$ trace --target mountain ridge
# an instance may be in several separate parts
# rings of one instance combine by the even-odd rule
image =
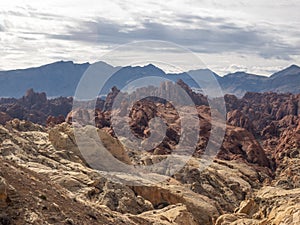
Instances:
[[[300,67],[294,64],[284,69],[273,74],[268,77],[240,71],[221,76],[209,69],[204,69],[192,70],[181,73],[167,73],[160,68],[152,64],[141,66],[135,66],[115,67],[104,62],[99,62],[99,68],[105,67],[108,70],[117,70],[114,75],[114,80],[111,79],[109,83],[104,90],[106,94],[112,86],[116,86],[120,88],[139,78],[147,77],[151,75],[159,77],[166,78],[175,82],[181,79],[191,87],[196,88],[200,87],[189,75],[197,76],[201,81],[201,85],[205,86],[207,81],[205,77],[213,75],[215,79],[219,82],[221,88],[224,94],[233,94],[241,98],[247,92],[279,92],[283,93],[290,92],[295,94],[300,92]],[[37,67],[33,67],[26,69],[20,69],[4,71],[0,71],[0,97],[21,97],[28,89],[32,88],[36,91],[40,92],[44,92],[50,97],[55,97],[62,96],[66,97],[74,95],[76,88],[82,76],[91,64],[87,62],[79,64],[72,61],[59,61]],[[140,81],[137,85],[143,85]]]

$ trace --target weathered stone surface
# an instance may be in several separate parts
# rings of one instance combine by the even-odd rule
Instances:
[[[0,208],[3,208],[7,206],[8,196],[7,191],[8,187],[6,182],[4,178],[2,177],[0,177]]]
[[[142,213],[140,216],[144,218],[152,218],[157,220],[158,219],[167,224],[180,224],[184,225],[187,224],[191,225],[195,225],[199,224],[195,219],[192,214],[187,208],[185,205],[181,204],[176,204],[178,205],[171,205],[164,208],[160,210],[153,211]]]
[[[273,224],[278,225],[283,224],[294,225],[299,224],[300,220],[299,190],[299,189],[288,190],[284,190],[280,188],[270,187],[266,186],[259,191],[254,199],[247,200],[242,202],[236,213],[223,215],[219,217],[216,223],[217,225],[236,224],[255,224],[260,225]]]
[[[179,185],[167,185],[169,186],[153,187],[146,187],[140,186],[133,187],[133,190],[139,195],[150,201],[154,206],[155,208],[182,203],[186,206],[189,211],[193,216],[195,220],[198,224],[211,224],[214,218],[216,218],[219,214],[217,207],[214,202],[207,197],[203,195],[192,192],[188,189]]]

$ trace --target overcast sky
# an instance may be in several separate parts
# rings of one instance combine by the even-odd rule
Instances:
[[[260,74],[268,75],[292,64],[300,64],[300,0],[253,0],[249,1],[233,0],[185,0],[165,1],[111,0],[53,0],[49,1],[33,0],[28,1],[16,0],[0,0],[0,36],[1,46],[0,70],[14,69],[40,65],[61,60],[72,60],[79,63],[100,61],[102,55],[122,44],[129,43],[133,41],[154,40],[170,41],[190,50],[199,56],[208,67],[221,75],[239,70]],[[170,57],[176,57],[176,52],[170,50]],[[136,57],[140,52],[136,54],[132,53],[127,57]],[[125,63],[121,58],[117,64],[121,65]],[[160,51],[169,51],[163,47]],[[148,49],[144,54],[151,54]],[[198,65],[190,65],[191,69]]]

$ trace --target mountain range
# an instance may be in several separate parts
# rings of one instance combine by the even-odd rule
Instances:
[[[98,66],[109,71],[116,71],[112,77],[108,81],[102,92],[104,94],[108,93],[111,87],[114,86],[121,88],[127,85],[130,89],[130,82],[135,80],[134,85],[142,86],[145,81],[137,78],[146,78],[150,76],[163,77],[176,82],[180,79],[193,88],[199,88],[198,84],[188,74],[198,77],[201,81],[202,88],[206,86],[205,80],[206,76],[212,74],[219,83],[224,94],[233,94],[241,98],[247,92],[257,92],[300,93],[300,67],[293,65],[283,70],[273,74],[269,77],[241,72],[231,73],[222,77],[208,69],[204,69],[194,70],[182,73],[166,73],[159,68],[151,64],[144,66],[138,66],[114,67],[104,62],[99,62]],[[69,96],[74,96],[76,88],[80,80],[84,73],[90,65],[89,63],[77,64],[70,61],[60,61],[34,68],[22,69],[6,71],[0,71],[0,97],[21,97],[28,89],[32,88],[36,91],[46,93],[48,97]],[[151,84],[156,83],[152,79]]]

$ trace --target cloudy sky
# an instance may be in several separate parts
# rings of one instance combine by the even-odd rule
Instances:
[[[0,35],[1,47],[0,70],[32,67],[61,60],[72,60],[79,63],[100,61],[103,55],[117,47],[134,41],[157,40],[172,42],[191,51],[199,57],[207,67],[222,75],[231,72],[240,70],[259,74],[268,75],[292,64],[300,64],[300,0],[253,0],[249,1],[235,0],[175,0],[171,1],[103,0],[47,0],[43,1],[37,0],[24,1],[20,0],[0,0]],[[132,52],[126,56],[127,60],[121,57],[114,63],[121,65],[126,64],[130,57],[136,57],[142,54],[151,54],[151,49],[144,52]],[[176,52],[162,46],[161,50],[173,57],[178,57]],[[199,65],[190,65],[191,70]]]

